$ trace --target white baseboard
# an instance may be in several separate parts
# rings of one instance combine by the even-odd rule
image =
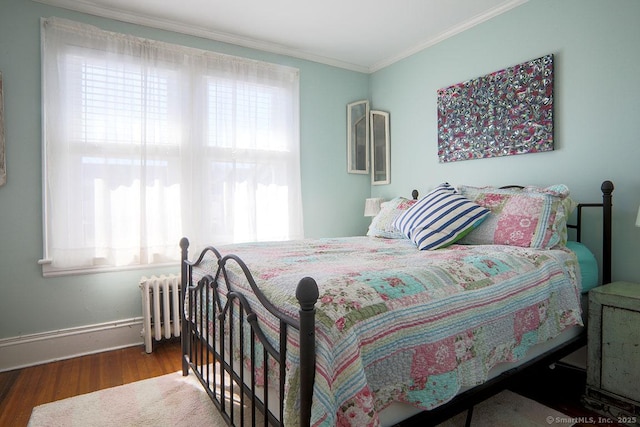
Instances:
[[[0,340],[0,372],[12,370],[70,358],[138,345],[142,345],[144,341],[141,335],[142,325],[142,317],[98,324],[8,338]]]

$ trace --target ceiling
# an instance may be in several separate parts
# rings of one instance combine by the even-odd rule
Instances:
[[[362,72],[373,72],[524,3],[529,0],[328,0],[320,1],[298,0],[35,0],[47,4],[122,21],[164,29],[305,59]]]

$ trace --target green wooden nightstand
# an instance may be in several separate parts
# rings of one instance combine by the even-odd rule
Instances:
[[[625,282],[616,282],[592,289],[589,293],[588,342],[587,369],[587,383],[583,403],[590,409],[609,418],[614,422],[631,425],[640,425],[640,284]]]

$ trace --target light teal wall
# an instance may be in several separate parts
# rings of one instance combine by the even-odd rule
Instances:
[[[59,16],[97,25],[105,29],[298,67],[301,71],[301,157],[305,233],[310,237],[362,234],[366,229],[366,219],[362,217],[363,199],[371,193],[389,198],[399,194],[408,195],[414,187],[423,193],[442,181],[480,185],[514,183],[547,184],[561,182],[568,184],[577,200],[598,200],[600,181],[611,178],[616,186],[614,202],[614,279],[640,280],[640,263],[636,262],[640,247],[640,229],[633,226],[640,199],[640,180],[636,172],[640,157],[637,123],[640,112],[640,91],[637,80],[640,75],[640,28],[636,22],[640,16],[640,3],[636,0],[534,0],[369,76],[322,65],[178,34],[101,19],[22,0],[0,0],[0,69],[4,80],[8,183],[0,189],[0,338],[135,317],[141,315],[137,281],[144,271],[135,271],[44,279],[36,262],[42,255],[41,206],[39,17]],[[444,164],[438,164],[436,153],[436,89],[478,76],[550,53],[555,54],[555,152]],[[367,176],[346,174],[346,103],[367,97],[368,93],[374,108],[391,112],[391,185],[370,187]]]
[[[640,228],[633,227],[640,202],[640,134],[638,126],[640,115],[640,2],[636,0],[531,0],[527,3],[371,75],[371,99],[373,108],[389,111],[391,119],[391,185],[372,188],[372,194],[389,198],[399,194],[408,195],[414,187],[423,193],[441,182],[475,185],[540,184],[566,183],[577,201],[601,201],[599,189],[602,180],[609,179],[615,183],[613,227],[613,278],[640,282]],[[555,148],[553,152],[439,164],[437,157],[437,125],[436,90],[550,53],[555,55],[555,95],[554,100]]]
[[[346,174],[346,103],[367,97],[369,76],[315,63],[243,48],[199,38],[102,19],[47,6],[28,0],[0,0],[0,71],[3,75],[8,183],[0,189],[0,339],[4,338],[141,316],[141,305],[137,283],[141,275],[152,272],[138,270],[119,273],[96,274],[43,279],[37,260],[42,257],[41,180],[40,42],[39,21],[41,17],[58,16],[96,25],[104,29],[292,66],[300,69],[301,117],[301,159],[305,233],[309,237],[346,235],[365,232],[367,222],[362,215],[363,201],[371,192],[367,176]]]

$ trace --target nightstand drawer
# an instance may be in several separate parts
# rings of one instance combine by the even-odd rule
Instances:
[[[602,351],[601,372],[601,388],[619,395],[640,398],[640,312],[609,306],[602,306],[602,338],[601,347]]]
[[[632,425],[640,425],[640,360],[640,284],[625,282],[616,282],[590,290],[589,295],[587,382],[583,401],[587,407],[617,422]]]

